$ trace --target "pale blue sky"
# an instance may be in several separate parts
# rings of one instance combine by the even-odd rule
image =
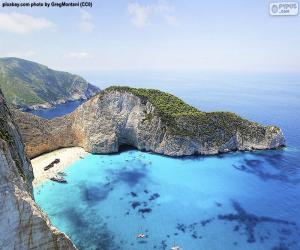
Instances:
[[[45,64],[56,69],[72,71],[125,70],[188,70],[221,70],[254,71],[300,71],[300,16],[290,17],[270,17],[268,11],[269,1],[257,0],[248,1],[242,0],[238,1],[160,0],[134,1],[118,0],[96,0],[93,8],[48,9],[42,8],[27,9],[23,8],[0,8],[0,55],[22,57]]]

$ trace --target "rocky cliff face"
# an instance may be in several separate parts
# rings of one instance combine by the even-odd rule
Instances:
[[[155,90],[135,89],[123,87],[111,87],[82,105],[69,115],[52,120],[44,120],[30,114],[17,111],[15,116],[25,142],[27,154],[31,157],[62,147],[79,146],[92,153],[108,153],[117,152],[120,146],[124,144],[133,146],[140,150],[150,151],[161,154],[172,156],[178,156],[198,154],[209,155],[238,150],[272,149],[284,146],[285,142],[282,132],[279,128],[272,126],[263,126],[244,119],[232,113],[222,112],[205,113],[191,107],[172,95]]]
[[[23,142],[4,100],[0,90],[0,249],[15,249],[19,250],[30,249],[76,249],[66,235],[60,232],[52,226],[48,218],[35,203],[32,194],[32,184],[33,177],[32,168],[30,162],[25,155]]]

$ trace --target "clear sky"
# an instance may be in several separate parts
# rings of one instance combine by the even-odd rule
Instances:
[[[63,9],[53,8],[0,8],[0,57],[13,56],[25,58],[45,64],[56,69],[72,71],[125,70],[227,70],[252,71],[300,71],[300,16],[288,17],[275,17],[269,16],[268,6],[270,1],[258,0],[226,0],[203,1],[195,0],[94,0],[93,8],[67,8]],[[1,4],[6,0],[0,0]]]

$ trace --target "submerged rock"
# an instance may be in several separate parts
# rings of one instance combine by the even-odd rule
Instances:
[[[289,226],[296,226],[296,223],[280,219],[264,216],[259,216],[248,212],[237,202],[236,201],[232,201],[232,203],[233,207],[236,212],[237,213],[226,214],[221,215],[223,214],[218,215],[218,219],[221,220],[232,221],[240,223],[235,227],[234,227],[233,231],[239,231],[241,225],[245,226],[244,227],[245,232],[247,236],[247,241],[248,243],[252,243],[256,242],[255,235],[255,227],[261,223],[274,223]]]
[[[151,201],[155,200],[161,196],[157,193],[155,193],[152,195],[151,196],[149,199],[149,201]]]
[[[32,182],[33,178],[32,167],[24,152],[24,146],[19,132],[13,121],[9,110],[0,91],[0,205],[0,249],[20,249],[24,250],[29,249],[76,249],[67,236],[53,227],[48,218],[40,209],[34,201],[32,190]]]
[[[16,111],[15,116],[26,144],[26,151],[31,158],[36,156],[62,147],[79,146],[92,153],[109,153],[118,152],[120,146],[129,145],[141,150],[172,156],[192,155],[196,154],[209,155],[238,150],[250,150],[275,149],[285,145],[285,139],[280,128],[273,126],[265,126],[249,121],[229,112],[203,112],[192,107],[173,95],[156,90],[146,89],[139,89],[124,87],[110,87],[80,106],[69,115],[51,120],[46,120],[27,113]]]
[[[138,210],[140,213],[149,213],[153,210],[150,208],[142,208]]]

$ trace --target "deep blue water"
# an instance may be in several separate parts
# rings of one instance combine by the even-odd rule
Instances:
[[[35,188],[35,197],[38,203],[48,214],[54,224],[61,230],[67,233],[80,249],[170,249],[173,244],[178,244],[184,249],[192,250],[205,249],[253,249],[257,250],[274,249],[283,249],[300,250],[300,125],[300,75],[292,74],[263,74],[253,75],[211,74],[174,78],[158,75],[149,80],[140,76],[124,76],[116,74],[109,76],[102,76],[104,81],[118,83],[119,76],[124,78],[124,85],[129,85],[127,81],[132,80],[132,85],[159,88],[175,94],[191,104],[205,111],[218,110],[230,110],[250,119],[266,124],[276,124],[282,128],[287,139],[288,147],[282,150],[263,151],[250,153],[233,153],[219,156],[203,157],[171,158],[133,150],[111,155],[89,155],[70,166],[65,171],[68,185],[46,182],[42,186]],[[136,234],[141,231],[147,234],[148,238],[143,241],[136,240]],[[163,79],[161,84],[153,84],[156,77]]]
[[[30,113],[41,117],[47,119],[54,119],[52,118],[63,116],[73,111],[80,105],[85,102],[83,101],[85,100],[80,100],[76,101],[73,101],[62,104],[59,104],[54,107],[55,108],[47,109],[42,109],[30,111]]]

